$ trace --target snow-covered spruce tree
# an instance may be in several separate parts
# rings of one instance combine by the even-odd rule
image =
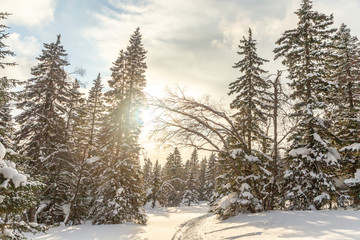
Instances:
[[[78,124],[77,124],[80,120],[79,118],[84,115],[85,115],[84,107],[83,106],[85,102],[85,100],[79,90],[80,89],[80,85],[77,79],[75,79],[71,82],[71,86],[70,88],[68,101],[66,101],[65,108],[66,113],[65,118],[66,123],[65,127],[66,133],[66,138],[70,145],[76,145],[74,141],[75,136],[72,136],[76,133],[75,132],[74,128],[76,128]]]
[[[241,132],[245,142],[238,142],[238,139],[228,138],[228,143],[233,150],[231,155],[232,161],[228,160],[227,156],[220,155],[219,162],[222,166],[223,173],[219,178],[219,183],[217,189],[220,198],[215,207],[215,212],[225,219],[241,212],[256,212],[265,210],[269,207],[264,204],[269,195],[268,190],[270,173],[265,167],[270,159],[265,153],[261,152],[257,145],[262,145],[269,140],[265,135],[262,128],[267,120],[268,103],[267,94],[268,84],[261,75],[267,72],[260,67],[268,61],[257,56],[256,49],[256,42],[253,38],[251,29],[250,28],[248,38],[243,37],[239,44],[240,51],[237,53],[244,58],[235,64],[233,68],[238,68],[242,75],[235,81],[230,84],[230,90],[229,95],[236,94],[235,98],[229,107],[236,110],[235,117],[237,131]]]
[[[194,149],[189,160],[187,165],[185,165],[185,171],[186,175],[184,181],[185,179],[185,186],[183,194],[182,201],[183,203],[188,205],[189,206],[193,203],[197,203],[199,200],[200,195],[199,192],[198,178],[199,174],[199,164],[198,153],[197,149]]]
[[[102,90],[103,86],[102,86],[100,74],[97,77],[93,82],[93,86],[89,91],[89,95],[85,106],[81,112],[80,112],[73,130],[74,139],[77,144],[74,148],[77,156],[76,173],[76,183],[73,190],[73,195],[70,206],[70,213],[66,223],[69,224],[79,224],[87,218],[89,209],[92,204],[91,201],[92,190],[96,184],[94,183],[97,181],[98,159],[97,152],[99,145],[100,126],[103,115],[104,107]]]
[[[190,169],[188,169],[188,173],[187,178],[185,183],[185,187],[182,199],[182,202],[188,206],[190,206],[192,202],[193,203],[198,203],[199,199],[199,195],[196,176],[196,169],[193,164],[192,167],[190,164]]]
[[[13,132],[13,127],[11,113],[10,100],[14,100],[14,93],[10,93],[10,89],[16,86],[17,81],[13,79],[9,79],[8,77],[4,76],[0,76],[0,140],[7,148],[12,147],[12,142],[11,135]],[[5,45],[3,41],[8,37],[8,33],[4,32],[8,27],[2,24],[0,26],[0,68],[3,69],[9,66],[13,66],[17,65],[13,62],[8,62],[8,57],[14,56],[14,53],[10,50],[9,50],[7,45]],[[0,20],[5,20],[11,14],[0,12]]]
[[[302,0],[301,6],[299,10],[294,13],[298,16],[299,21],[295,29],[285,31],[282,36],[276,43],[280,46],[274,50],[275,54],[275,59],[282,57],[284,58],[283,63],[287,68],[291,82],[292,92],[291,97],[296,100],[293,116],[300,119],[299,125],[296,130],[289,139],[291,143],[288,154],[288,169],[284,174],[285,183],[284,188],[284,200],[290,200],[290,208],[303,210],[316,208],[319,209],[331,202],[331,197],[334,196],[336,191],[333,180],[335,170],[338,166],[339,153],[330,146],[328,126],[326,122],[321,118],[325,104],[325,95],[329,89],[329,85],[325,77],[325,69],[329,53],[329,42],[334,29],[329,28],[333,22],[333,17],[322,14],[312,10],[312,0]]]
[[[208,197],[207,199],[206,188],[206,176],[207,160],[205,156],[201,161],[199,167],[199,171],[197,179],[197,187],[199,194],[199,201],[208,201],[209,199]]]
[[[209,200],[211,205],[213,203],[215,202],[216,196],[214,196],[213,197],[215,188],[216,182],[216,178],[218,174],[218,164],[216,161],[216,157],[214,153],[213,152],[210,156],[206,166],[205,175],[205,199]]]
[[[153,170],[153,172],[151,182],[151,187],[148,195],[149,199],[148,201],[151,202],[151,207],[153,208],[156,206],[164,206],[165,204],[163,195],[161,191],[162,182],[161,171],[161,166],[157,160],[155,163]]]
[[[97,77],[93,82],[93,85],[89,92],[89,95],[86,103],[86,107],[87,111],[86,120],[87,126],[84,132],[87,135],[85,136],[87,147],[87,153],[85,154],[88,158],[95,156],[96,152],[99,148],[100,129],[105,109],[104,102],[104,97],[102,92],[103,86],[101,82],[101,77],[99,73]]]
[[[333,46],[330,61],[330,78],[333,82],[330,100],[332,109],[329,109],[330,117],[333,122],[333,127],[336,138],[335,143],[337,147],[343,154],[342,169],[338,174],[348,179],[344,182],[350,187],[350,195],[353,199],[355,204],[360,205],[360,183],[354,180],[354,176],[360,167],[360,80],[360,44],[358,38],[352,36],[349,28],[343,23],[336,33],[333,39]]]
[[[243,37],[239,46],[240,50],[238,54],[243,57],[240,61],[234,64],[233,68],[239,69],[239,72],[243,74],[235,81],[228,86],[230,90],[229,95],[235,95],[235,98],[230,105],[231,109],[236,109],[234,116],[237,121],[238,129],[243,132],[249,149],[250,151],[255,143],[255,142],[262,143],[265,135],[261,124],[266,124],[267,116],[267,110],[269,109],[268,98],[267,99],[268,94],[266,91],[270,86],[262,76],[267,72],[260,67],[268,61],[259,57],[256,52],[256,42],[253,38],[251,29],[248,30],[248,38]]]
[[[74,167],[74,183],[71,192],[72,195],[70,203],[66,206],[68,210],[64,220],[65,224],[70,225],[74,225],[79,224],[86,219],[90,202],[89,193],[91,186],[89,166],[86,161],[88,156],[88,146],[90,131],[89,125],[91,124],[89,120],[91,114],[87,104],[86,103],[86,99],[82,97],[83,94],[79,92],[80,85],[76,79],[72,84],[70,101],[67,105],[66,123],[67,134],[66,138],[68,143],[71,148],[75,163]]]
[[[139,115],[142,107],[145,103],[145,95],[143,91],[146,84],[145,73],[146,66],[145,59],[146,52],[141,41],[142,37],[138,27],[130,39],[130,44],[126,52],[121,51],[118,58],[111,69],[112,73],[112,78],[109,82],[110,90],[105,94],[108,107],[104,120],[102,129],[100,165],[100,173],[98,177],[98,182],[95,194],[95,200],[92,212],[93,224],[114,224],[128,222],[133,222],[142,224],[146,223],[147,218],[143,208],[145,194],[143,189],[139,159],[140,147],[138,143],[138,137],[140,133],[141,123],[139,120]]]
[[[23,111],[15,118],[21,127],[16,134],[17,142],[20,147],[21,152],[31,159],[27,164],[31,175],[40,177],[42,182],[46,185],[43,192],[39,195],[40,203],[37,210],[31,212],[31,220],[50,224],[63,222],[68,210],[67,205],[72,197],[71,193],[74,177],[74,169],[75,159],[69,148],[66,137],[66,106],[69,102],[71,97],[71,84],[68,80],[68,75],[63,68],[69,64],[66,59],[67,55],[60,41],[60,35],[58,35],[55,43],[45,44],[41,55],[37,58],[38,64],[31,69],[32,78],[27,81],[23,91],[20,93],[21,101],[16,105]]]
[[[162,170],[162,176],[163,182],[161,190],[162,194],[164,194],[165,198],[165,206],[177,206],[181,203],[183,194],[185,179],[184,173],[185,173],[180,152],[176,147],[173,153],[170,153],[164,166]]]
[[[146,193],[146,199],[145,204],[150,201],[151,201],[151,197],[152,193],[151,193],[153,174],[153,169],[151,160],[148,158],[144,158],[144,165],[142,169],[144,185],[144,190]]]
[[[43,226],[33,222],[28,222],[24,216],[25,211],[36,205],[37,201],[36,190],[41,186],[40,183],[33,181],[30,176],[25,174],[17,168],[15,163],[11,159],[20,157],[11,151],[5,155],[6,151],[5,147],[0,142],[0,239],[25,239],[22,233],[31,232],[35,233],[40,230],[44,230]]]

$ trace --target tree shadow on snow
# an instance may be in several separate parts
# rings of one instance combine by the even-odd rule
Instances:
[[[261,233],[263,232],[256,232],[252,233],[244,234],[241,235],[224,238],[227,239],[237,239],[241,238],[254,236],[259,235],[263,234]]]
[[[324,211],[280,211],[255,214],[241,214],[235,217],[219,222],[218,225],[225,224],[225,225],[244,223],[236,226],[222,228],[212,232],[217,232],[224,231],[235,228],[250,227],[256,227],[259,232],[245,234],[231,237],[225,239],[234,239],[256,235],[265,234],[271,230],[273,234],[276,229],[281,232],[277,234],[278,238],[301,238],[306,239],[310,238],[314,239],[320,237],[326,236],[338,239],[359,239],[359,233],[360,211],[322,210]],[[290,232],[285,230],[291,230]]]

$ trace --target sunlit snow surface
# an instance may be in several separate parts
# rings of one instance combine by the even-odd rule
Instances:
[[[92,225],[88,223],[84,225],[67,227],[63,226],[48,230],[48,234],[39,234],[31,239],[64,240],[144,240],[171,240],[176,232],[176,239],[182,239],[186,240],[197,239],[211,240],[230,239],[259,239],[263,240],[278,239],[322,239],[326,240],[333,239],[343,240],[354,239],[360,239],[360,211],[344,211],[340,210],[336,211],[309,211],[279,212],[279,211],[255,214],[242,214],[227,220],[221,221],[211,214],[207,213],[207,208],[206,204],[196,205],[197,206],[162,209],[147,209],[149,220],[147,226],[143,226],[129,223],[120,225]]]

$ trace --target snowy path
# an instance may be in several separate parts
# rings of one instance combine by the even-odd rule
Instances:
[[[62,226],[50,229],[45,233],[40,233],[35,236],[31,234],[27,235],[28,239],[39,240],[171,240],[175,233],[180,228],[178,227],[191,219],[207,214],[208,207],[205,203],[189,207],[185,206],[181,207],[175,207],[152,209],[151,208],[146,211],[149,218],[146,226],[129,223],[116,225],[91,225],[91,223],[87,223],[83,225],[71,226]]]
[[[190,240],[188,239],[195,240],[205,240],[207,239],[204,232],[202,228],[204,224],[208,219],[208,218],[213,216],[213,214],[207,214],[203,216],[202,216],[192,219],[185,223],[181,225],[177,232],[175,234],[172,240]]]

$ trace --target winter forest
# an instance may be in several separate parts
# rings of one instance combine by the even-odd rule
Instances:
[[[35,57],[38,63],[31,67],[31,79],[12,79],[0,73],[0,239],[26,239],[25,233],[46,231],[51,227],[80,225],[88,221],[95,225],[132,223],[146,225],[148,218],[145,208],[192,206],[201,202],[207,202],[210,213],[222,220],[230,219],[240,214],[253,214],[270,211],[337,210],[358,210],[360,206],[360,42],[345,23],[338,26],[334,26],[334,16],[317,12],[311,0],[301,0],[295,14],[299,22],[290,29],[285,29],[276,42],[277,47],[273,51],[273,59],[266,59],[258,55],[256,35],[249,26],[247,35],[239,40],[236,55],[239,61],[229,64],[238,75],[237,79],[223,84],[232,100],[228,106],[210,96],[200,98],[191,97],[181,88],[167,88],[164,98],[145,93],[148,52],[140,28],[136,28],[129,38],[128,45],[121,50],[110,67],[111,79],[105,89],[100,74],[93,76],[93,85],[86,96],[80,92],[80,84],[76,77],[82,70],[71,73],[65,69],[70,63],[60,35],[54,36],[53,42],[43,44],[41,54]],[[162,161],[142,157],[139,139],[143,123],[140,115],[146,106],[155,114],[150,138],[172,146],[171,153]],[[16,56],[11,45],[4,44],[12,28],[3,23],[13,15],[3,10],[0,14],[0,68],[5,69],[22,67],[8,59]],[[280,60],[284,68],[267,72],[263,66],[274,60]],[[192,152],[188,160],[181,154],[185,149]]]

